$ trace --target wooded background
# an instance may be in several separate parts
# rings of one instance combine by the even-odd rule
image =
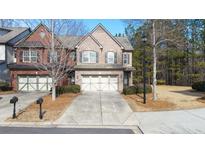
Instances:
[[[125,31],[125,33],[128,37],[134,47],[133,58],[133,66],[136,70],[134,74],[134,82],[135,84],[143,82],[142,70],[143,58],[143,52],[144,46],[146,50],[147,72],[147,82],[152,84],[153,64],[153,56],[152,33],[153,28],[152,23],[155,22],[156,38],[157,40],[165,40],[160,42],[156,49],[157,59],[157,84],[178,85],[192,85],[193,82],[205,80],[205,20],[201,19],[196,19],[180,20],[175,19],[171,20],[129,20],[124,22],[127,24]],[[142,33],[146,34],[147,40],[146,45],[142,44]]]

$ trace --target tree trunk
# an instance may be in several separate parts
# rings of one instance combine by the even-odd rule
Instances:
[[[52,101],[55,101],[56,99],[56,88],[55,84],[52,84]]]
[[[153,101],[156,101],[157,99],[157,89],[156,85],[157,87],[156,83],[157,85],[156,72],[157,74],[156,69],[157,60],[156,51],[156,38],[155,34],[156,36],[155,31],[155,23],[154,20],[152,25],[153,27]]]

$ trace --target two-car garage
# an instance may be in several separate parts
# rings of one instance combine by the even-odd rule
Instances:
[[[28,76],[24,75],[22,76],[18,76],[18,90],[21,91],[49,91],[51,87],[52,82],[52,78],[51,78],[47,76],[42,76],[30,75]]]
[[[81,89],[84,91],[118,91],[118,76],[114,75],[82,75],[81,79],[82,79],[81,85]]]

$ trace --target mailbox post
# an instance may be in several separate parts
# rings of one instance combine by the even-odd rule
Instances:
[[[42,119],[43,119],[42,107],[43,99],[43,98],[39,98],[38,100],[37,98],[36,104],[39,104],[40,108],[39,113],[39,118]]]
[[[13,116],[12,117],[13,119],[16,118],[16,104],[18,101],[18,97],[14,96],[13,96],[11,100],[10,98],[10,104],[13,104],[14,105],[13,110]]]

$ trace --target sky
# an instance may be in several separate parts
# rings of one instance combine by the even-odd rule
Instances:
[[[126,26],[124,22],[122,20],[118,19],[84,19],[83,21],[86,26],[87,26],[89,31],[90,31],[96,26],[100,23],[113,35],[120,33],[122,33],[120,34],[124,33],[125,26]]]

